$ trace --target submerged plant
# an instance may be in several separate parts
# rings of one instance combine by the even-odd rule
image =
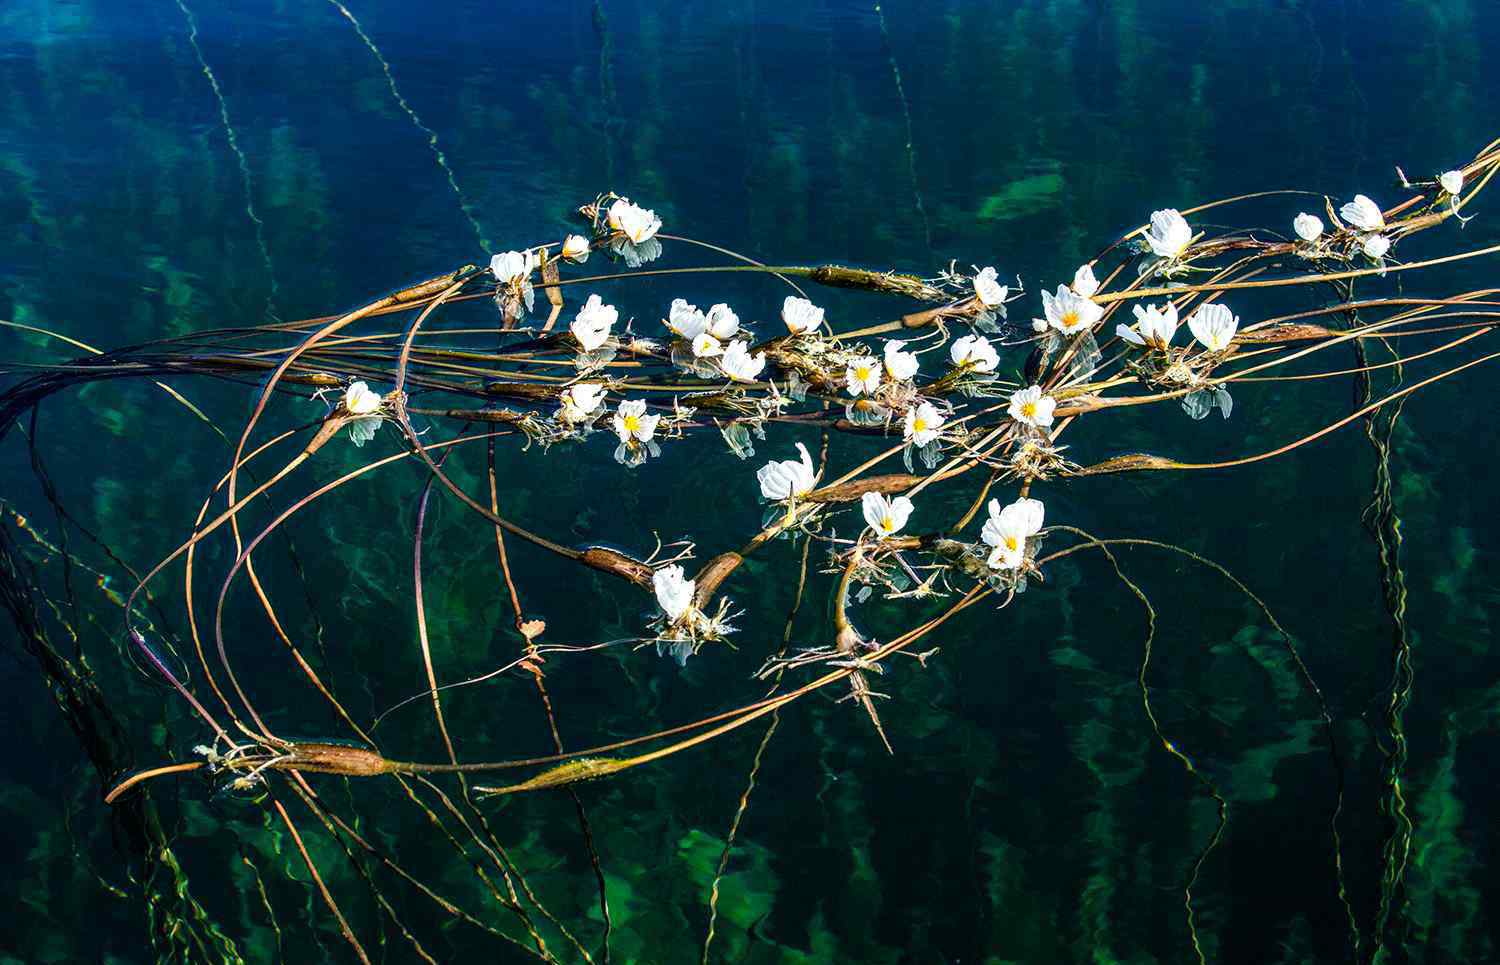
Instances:
[[[1120,571],[1110,548],[1140,540],[1096,537],[1071,527],[1065,503],[1037,498],[1078,478],[1140,472],[1190,472],[1252,464],[1284,454],[1497,356],[1479,352],[1290,440],[1208,462],[1117,450],[1107,429],[1070,445],[1063,437],[1123,409],[1231,415],[1230,385],[1254,408],[1254,383],[1347,376],[1346,368],[1288,371],[1336,347],[1424,339],[1422,358],[1474,350],[1495,328],[1489,289],[1436,298],[1352,298],[1350,281],[1495,253],[1493,246],[1405,264],[1390,257],[1398,240],[1452,220],[1500,168],[1496,143],[1387,211],[1360,194],[1324,221],[1304,211],[1294,217],[1295,242],[1268,230],[1213,231],[1197,213],[1233,202],[1160,210],[1036,300],[1033,326],[1003,324],[1006,303],[1029,295],[999,283],[995,268],[927,277],[833,265],[706,264],[688,266],[697,277],[746,272],[797,292],[700,310],[680,296],[627,319],[593,287],[625,306],[633,279],[686,269],[641,267],[692,239],[663,235],[656,212],[609,191],[579,208],[585,231],[522,246],[381,297],[342,315],[248,330],[198,333],[49,365],[1,367],[14,379],[0,396],[1,433],[53,395],[98,380],[198,376],[236,383],[259,378],[222,475],[173,550],[141,574],[124,600],[120,637],[186,704],[204,734],[172,761],[123,777],[106,796],[120,807],[160,778],[199,773],[216,789],[256,803],[285,827],[345,941],[366,956],[314,854],[280,801],[296,798],[362,876],[369,866],[390,870],[418,896],[531,956],[552,961],[560,944],[592,959],[573,928],[552,918],[490,826],[485,800],[602,780],[715,740],[834,684],[891,748],[875,699],[901,699],[906,672],[925,671],[934,653],[914,650],[965,609],[990,608],[995,621],[1071,554],[1097,551]],[[440,750],[388,757],[365,721],[327,686],[304,629],[280,616],[284,595],[267,541],[322,501],[349,495],[351,482],[400,464],[421,468],[411,585],[425,685],[409,704],[430,711]],[[793,648],[791,620],[757,676],[775,686],[730,696],[730,709],[591,747],[564,750],[545,684],[549,654],[585,656],[609,647],[617,660],[718,660],[736,629],[728,590],[743,602],[785,587],[828,596],[830,616]],[[473,544],[455,552],[491,552],[518,639],[516,658],[486,677],[440,682],[428,636],[421,545],[430,493],[451,495]],[[610,513],[629,484],[623,467],[675,473],[632,506],[653,529],[685,536],[634,553],[539,530],[513,479],[496,470],[495,449],[533,443],[545,477],[569,451],[615,481],[578,490]],[[503,928],[459,907],[414,876],[307,774],[348,777],[350,797],[363,782],[390,782],[425,811],[510,917]],[[548,713],[555,750],[529,755],[508,744],[480,750],[455,739],[443,706],[453,687],[481,687],[503,679],[527,681]],[[713,498],[723,512],[758,495],[774,505],[761,522],[705,560],[695,560],[703,521],[676,509],[679,461],[753,453],[752,436],[779,455]],[[512,568],[507,554],[519,545],[574,574],[579,607],[590,610],[618,587],[626,635],[593,640],[549,643],[546,619],[524,611],[521,592],[534,573]],[[344,728],[337,740],[298,740],[262,713],[241,675],[249,647],[268,641],[291,656],[291,687]],[[900,318],[855,318],[810,300],[801,285],[877,293],[902,302]],[[1334,302],[1288,315],[1261,308],[1256,294],[1281,287],[1335,292]],[[1223,796],[1161,729],[1142,667],[1141,702],[1163,748],[1223,806]],[[330,392],[339,400],[311,425],[280,427],[290,398]],[[182,631],[155,613],[165,572],[183,566]],[[228,595],[248,585],[270,633],[225,619]],[[800,565],[771,564],[767,548],[784,535],[803,542]],[[569,277],[594,249],[615,256],[617,272]],[[389,452],[323,453],[344,427],[359,447],[379,438]],[[488,324],[444,323],[469,303],[499,308]],[[306,465],[328,466],[331,478],[299,491],[290,480]],[[194,678],[172,672],[154,640],[192,663]],[[579,284],[590,291],[564,329],[555,323]],[[608,926],[607,890],[579,805]],[[952,640],[943,661],[985,659]],[[531,316],[539,289],[553,310],[546,322]],[[762,645],[775,634],[740,632],[739,646]],[[1321,702],[1321,693],[1297,657],[1300,684]],[[794,432],[822,436],[818,459]],[[808,576],[812,546],[829,580]],[[471,786],[476,773],[504,783]],[[566,491],[537,486],[561,504]]]

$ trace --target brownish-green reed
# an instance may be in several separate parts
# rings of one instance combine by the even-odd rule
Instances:
[[[1400,261],[1406,237],[1457,223],[1500,168],[1500,140],[1442,179],[1403,181],[1403,200],[1382,212],[1296,191],[1257,192],[1167,213],[1111,242],[1038,311],[1035,292],[1001,287],[995,273],[954,267],[935,279],[841,265],[764,265],[701,240],[662,232],[648,213],[611,194],[580,207],[581,238],[543,242],[417,283],[338,316],[209,330],[106,351],[48,332],[85,355],[71,361],[2,367],[19,378],[0,397],[0,434],[27,423],[43,400],[104,379],[146,380],[206,421],[181,388],[185,375],[245,385],[250,409],[242,425],[220,427],[234,451],[174,550],[137,576],[118,632],[130,652],[176,692],[201,724],[201,740],[178,759],[123,775],[99,752],[107,804],[136,810],[162,780],[206,776],[198,790],[242,794],[286,830],[326,912],[360,961],[373,957],[306,836],[331,839],[414,955],[436,960],[386,892],[399,888],[513,949],[546,961],[608,959],[611,911],[584,804],[572,797],[598,886],[602,930],[552,914],[489,819],[496,798],[642,777],[641,766],[689,752],[756,721],[767,722],[717,869],[721,877],[782,708],[831,686],[868,718],[874,739],[891,746],[876,700],[900,697],[902,672],[925,668],[952,617],[970,608],[1024,605],[1027,583],[1046,580],[1050,563],[1083,551],[1103,554],[1155,624],[1150,599],[1117,567],[1114,549],[1142,545],[1189,556],[1277,620],[1244,582],[1216,563],[1164,543],[1091,534],[1043,514],[1046,494],[1078,477],[1252,467],[1359,422],[1385,453],[1395,412],[1419,390],[1493,360],[1500,287],[1442,296],[1354,297],[1354,282],[1500,254],[1500,245]],[[413,461],[425,469],[413,541],[412,594],[425,690],[408,701],[426,707],[442,739],[441,754],[415,761],[386,756],[371,720],[342,703],[317,669],[264,572],[267,540],[370,474]],[[671,446],[747,448],[760,438],[774,461],[756,477],[772,510],[735,548],[701,559],[687,540],[640,553],[583,544],[510,515],[497,449],[580,445],[597,433],[613,438],[622,475]],[[703,716],[596,746],[566,749],[548,691],[549,655],[625,646],[710,661],[735,631],[733,597],[756,594],[743,564],[784,536],[800,543],[800,565],[762,572],[795,588],[796,605],[821,592],[832,602],[819,646],[792,647],[792,615],[742,695],[703,694]],[[1084,451],[1066,444],[1073,424],[1140,405],[1231,418],[1234,386],[1352,378],[1365,394],[1357,407],[1272,447],[1204,462],[1160,451]],[[514,660],[479,679],[452,680],[432,654],[423,586],[422,537],[433,492],[447,493],[474,519],[518,635]],[[632,640],[549,641],[546,616],[522,605],[529,574],[507,555],[516,540],[625,584],[662,612]],[[392,857],[354,809],[361,782],[392,782],[429,820],[433,849],[449,849],[506,913],[502,921],[461,905]],[[444,709],[447,694],[509,674],[530,681],[550,724],[554,753],[515,758],[502,746],[461,756]],[[734,315],[679,305],[621,326],[607,293],[645,277],[719,273],[766,275],[764,317],[784,317],[753,334]],[[298,669],[277,690],[327,704],[346,732],[311,742],[276,730],[240,678],[239,653],[282,647]],[[1184,883],[1184,909],[1200,960],[1191,888],[1228,820],[1225,797],[1161,727],[1151,704],[1149,637],[1139,671],[1140,698],[1156,739],[1218,804],[1218,825]],[[96,726],[87,677],[37,626],[31,646],[82,734]],[[299,469],[377,432],[398,433],[402,444],[290,499],[280,496]],[[1315,232],[1300,218],[1296,236],[1265,228],[1216,229],[1241,206],[1279,200],[1327,219]],[[941,606],[906,625],[856,626],[849,607],[872,593]],[[893,308],[879,317],[836,317],[803,300],[823,286],[887,295]],[[248,585],[271,630],[236,648],[225,601]],[[198,906],[178,919],[202,953],[234,958],[233,946]],[[1288,314],[1256,312],[1274,289],[1321,289],[1327,303]],[[184,637],[167,637],[152,586],[180,580]],[[443,327],[444,312],[472,300],[494,300],[499,321],[488,327]],[[879,454],[847,466],[830,457],[829,439],[842,434],[881,439]],[[1400,687],[1386,709],[1395,751],[1386,766],[1394,814],[1400,817]],[[1371,374],[1435,358],[1436,372],[1377,396]],[[965,507],[938,529],[907,528],[912,506],[935,499]],[[1401,880],[1409,841],[1398,823],[1386,846],[1383,902]],[[1317,684],[1282,631],[1302,685],[1319,706],[1330,753],[1339,760],[1334,727]],[[294,428],[267,431],[272,415],[321,395],[327,412]],[[821,431],[822,452],[797,459],[776,432],[791,426]],[[703,253],[709,264],[650,268],[664,244]],[[12,614],[26,612],[25,572],[8,565],[4,581]],[[454,453],[471,454],[486,470],[477,489],[448,469]],[[205,584],[201,556],[208,545],[229,553],[224,572]],[[1393,552],[1383,557],[1394,614],[1404,593]],[[1377,501],[1375,529],[1390,549],[1392,507]],[[709,960],[720,886],[715,879],[702,959]],[[994,660],[994,654],[954,645],[943,660]],[[148,814],[136,824],[163,854],[171,853]],[[331,794],[317,774],[352,779],[348,793]],[[1362,934],[1349,915],[1356,953],[1381,937]],[[195,668],[191,681],[171,668],[179,657]],[[1356,364],[1332,361],[1338,348],[1354,349]],[[1330,830],[1338,858],[1338,801]]]

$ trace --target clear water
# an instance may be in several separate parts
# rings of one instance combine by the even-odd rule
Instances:
[[[1468,158],[1498,133],[1500,6],[1480,0],[1310,0],[853,3],[348,3],[360,29],[333,4],[9,0],[0,11],[0,317],[108,348],[186,332],[324,315],[499,250],[560,236],[577,205],[611,188],[650,204],[679,232],[776,264],[840,263],[924,273],[991,262],[1039,291],[1157,208],[1277,187],[1395,197],[1393,164],[1426,176]],[[1214,798],[1153,733],[1140,698],[1144,611],[1102,558],[1071,557],[1007,610],[979,606],[944,626],[926,669],[905,660],[880,682],[888,756],[857,709],[817,694],[789,708],[767,746],[720,892],[715,962],[1137,962],[1488,961],[1496,959],[1494,789],[1500,666],[1488,612],[1500,533],[1486,485],[1495,467],[1487,369],[1418,393],[1400,419],[1391,460],[1414,663],[1400,791],[1411,846],[1386,853],[1400,819],[1386,768],[1395,632],[1363,513],[1375,483],[1376,453],[1357,424],[1286,457],[1226,472],[1081,480],[1048,491],[1048,517],[1097,534],[1171,541],[1228,566],[1287,626],[1327,701],[1342,756],[1337,767],[1313,703],[1259,610],[1209,569],[1145,548],[1120,555],[1156,608],[1151,697],[1164,732],[1228,804],[1221,839]],[[0,798],[4,961],[280,960],[302,962],[351,957],[269,799],[226,794],[195,778],[158,783],[152,794],[190,890],[223,940],[186,949],[141,898],[147,866],[100,800],[101,780],[28,656],[11,647],[0,714],[7,752]],[[65,614],[140,767],[181,759],[207,736],[173,693],[129,659],[108,594],[177,545],[229,457],[224,441],[142,379],[97,382],[43,403],[33,432],[59,499],[115,556],[72,529],[70,573],[52,550],[62,527],[38,487],[19,428],[0,451],[5,521],[57,600],[70,580],[78,608]],[[301,575],[283,545],[268,545],[261,573],[319,671],[363,722],[425,687],[412,602],[412,525],[425,476],[398,465],[288,527]],[[577,789],[608,886],[613,961],[698,962],[715,868],[763,734],[758,723],[698,749]],[[817,433],[785,430],[744,464],[717,446],[675,446],[635,473],[614,465],[608,445],[499,454],[504,509],[554,538],[648,552],[656,539],[693,538],[702,557],[735,546],[760,523],[753,467]],[[764,692],[749,676],[776,647],[795,587],[796,549],[781,543],[737,574],[730,593],[747,609],[738,643],[677,666],[647,650],[552,658],[546,681],[568,747],[599,745],[744,704]],[[518,645],[487,530],[439,491],[428,514],[423,577],[434,659],[446,681],[474,677],[514,658]],[[1070,440],[1076,458],[1142,449],[1203,461],[1271,449],[1352,410],[1347,380],[1246,386],[1229,423],[1154,410],[1097,420]],[[448,915],[373,862],[356,867],[291,792],[276,791],[372,957],[419,961],[405,926],[438,961],[530,959],[524,950]],[[533,890],[599,956],[598,888],[571,797],[548,791],[479,805]],[[429,887],[510,935],[525,934],[394,781],[313,780],[326,802]],[[638,594],[513,545],[519,590],[556,642],[636,636],[648,605]],[[304,682],[242,584],[230,600],[227,638],[244,683],[282,734],[350,736]],[[508,759],[551,753],[552,739],[529,677],[452,690],[445,707],[463,759]],[[763,279],[682,276],[617,287],[611,299],[649,328],[676,296],[772,322],[783,292]],[[442,741],[421,702],[386,717],[375,734],[390,757],[440,760]],[[242,425],[256,384],[177,378],[171,384],[226,427]],[[1373,287],[1447,293],[1490,285],[1494,262],[1476,261]],[[816,554],[793,642],[824,644],[833,590]],[[78,354],[44,335],[6,330],[3,357],[21,364]],[[849,325],[886,320],[892,303],[865,294],[818,295]],[[1459,240],[1449,225],[1410,257],[1496,242],[1485,204]],[[1287,225],[1298,202],[1278,197],[1238,210],[1236,223]],[[873,601],[859,611],[863,626],[910,626],[924,609]],[[832,459],[848,467],[879,449],[874,440],[835,439]],[[181,570],[154,584],[181,631]],[[287,398],[272,421],[291,426],[322,410]],[[480,492],[484,460],[463,457],[454,478]],[[923,505],[935,520],[973,496],[954,491]],[[1258,303],[1268,313],[1323,298],[1305,293]],[[321,481],[363,458],[346,452],[311,474]],[[678,245],[663,265],[705,264],[702,252]],[[223,572],[228,545],[205,547],[203,568]],[[361,881],[367,872],[392,904],[384,913]],[[493,325],[478,305],[452,319]]]

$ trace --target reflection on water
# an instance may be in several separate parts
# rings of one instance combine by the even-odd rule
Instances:
[[[0,14],[0,318],[107,348],[190,332],[317,316],[570,226],[574,207],[610,188],[652,205],[674,229],[776,264],[833,262],[922,272],[993,263],[1034,297],[1153,209],[1263,189],[1393,193],[1393,170],[1440,172],[1489,141],[1500,77],[1483,55],[1500,43],[1500,9],[1482,1],[1222,2],[1023,0],[869,3],[317,4],[12,0]],[[1225,564],[1272,609],[1322,688],[1343,765],[1332,762],[1321,714],[1260,608],[1214,571],[1178,556],[1131,550],[1123,564],[1156,605],[1151,702],[1189,770],[1157,741],[1140,701],[1143,611],[1102,558],[1070,557],[1006,611],[976,608],[944,627],[939,656],[883,682],[887,756],[864,715],[815,696],[787,711],[768,743],[757,726],[614,780],[482,805],[492,832],[544,904],[595,948],[602,925],[595,871],[576,813],[582,806],[606,881],[615,961],[697,962],[725,839],[753,768],[756,785],[718,889],[713,958],[726,961],[1184,961],[1194,956],[1183,890],[1191,879],[1196,939],[1208,961],[1342,961],[1381,954],[1383,961],[1468,962],[1494,958],[1495,839],[1487,824],[1498,699],[1485,562],[1500,535],[1479,486],[1494,471],[1483,368],[1417,395],[1392,431],[1389,479],[1357,426],[1289,456],[1231,472],[1078,480],[1049,495],[1048,513],[1093,533],[1166,540]],[[99,780],[26,657],[6,664],[5,901],[20,913],[3,947],[18,961],[321,960],[348,954],[292,839],[269,805],[192,782],[159,784],[149,820],[182,864],[145,866],[98,801]],[[138,767],[182,757],[202,729],[118,634],[118,595],[180,539],[232,448],[145,380],[101,381],[50,400],[3,447],[3,523],[46,587],[72,586],[78,642]],[[413,467],[373,477],[303,521],[263,568],[320,673],[364,722],[427,686],[413,631],[411,533],[425,479]],[[628,476],[597,446],[498,454],[507,514],[575,542],[649,552],[659,534],[721,549],[760,522],[752,466],[791,451],[792,434],[759,443],[752,463],[673,448]],[[548,661],[544,683],[566,746],[599,745],[743,704],[793,602],[797,548],[788,541],[747,564],[735,597],[749,610],[738,646],[678,665],[626,647]],[[509,603],[472,517],[438,490],[425,515],[424,596],[433,661],[454,681],[485,674],[516,654]],[[1071,441],[1094,451],[1168,450],[1203,461],[1272,448],[1352,410],[1347,380],[1238,389],[1232,421],[1124,415]],[[435,843],[435,820],[396,783],[327,779],[317,792],[362,814],[357,829],[435,893],[500,925],[509,889]],[[640,633],[642,598],[521,547],[512,563],[551,640],[612,641]],[[555,738],[529,677],[455,690],[444,707],[463,756],[549,755]],[[249,593],[230,601],[238,666],[274,727],[299,737],[348,735],[324,704],[310,699]],[[347,907],[371,952],[412,961],[409,927],[439,961],[527,953],[391,884],[392,907]],[[615,304],[650,333],[672,298],[736,304],[745,320],[774,324],[783,292],[756,278],[678,276],[620,288]],[[281,796],[333,893],[387,873],[362,854],[352,861],[291,794]],[[443,738],[419,702],[384,717],[374,734],[392,756],[441,758]],[[243,423],[255,384],[196,380],[176,385],[226,427]],[[22,437],[34,434],[57,498],[110,552],[75,529],[65,544]],[[1489,263],[1469,261],[1412,280],[1427,293],[1484,287]],[[821,644],[832,589],[817,581],[792,631],[795,646]],[[4,356],[32,362],[81,351],[13,328]],[[885,320],[888,303],[857,293],[827,296],[842,316]],[[176,570],[156,583],[163,626],[183,632]],[[1408,255],[1495,243],[1485,204],[1462,237]],[[1236,215],[1281,227],[1298,208],[1280,197]],[[1381,543],[1400,546],[1406,585],[1382,586]],[[1403,752],[1386,723],[1410,673]],[[1305,292],[1262,301],[1267,313],[1315,305]],[[229,546],[204,547],[202,567],[220,572],[233,561]],[[1220,791],[1230,819],[1212,853],[1221,808],[1194,771]],[[479,462],[454,470],[472,492],[485,485]],[[324,412],[284,403],[278,427]],[[1399,800],[1390,793],[1389,760],[1405,753]],[[1392,662],[1398,631],[1412,644],[1413,666]],[[878,448],[856,439],[843,456],[851,465]],[[872,599],[862,620],[906,611]],[[142,891],[192,897],[143,907]],[[484,303],[456,317],[493,325]],[[670,247],[663,265],[702,263]]]

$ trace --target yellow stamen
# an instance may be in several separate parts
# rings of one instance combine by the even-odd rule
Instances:
[[[1036,416],[1036,403],[1032,402],[1024,402],[1021,407],[1021,412],[1024,417],[1031,419]]]
[[[627,432],[632,434],[638,431],[640,427],[640,418],[634,415],[627,415],[623,417],[623,425]]]

